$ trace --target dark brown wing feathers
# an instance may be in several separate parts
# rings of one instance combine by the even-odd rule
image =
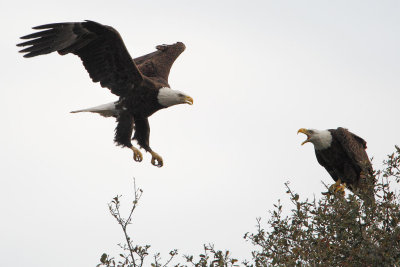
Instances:
[[[28,39],[30,40],[17,45],[22,47],[29,46],[19,52],[26,53],[23,57],[32,57],[57,51],[61,55],[72,53],[79,56],[90,76],[94,82],[100,82],[101,86],[109,88],[113,93],[119,96],[123,96],[135,86],[139,85],[144,78],[141,73],[130,56],[118,32],[111,27],[107,26],[91,21],[86,21],[81,23],[57,23],[38,26],[33,28],[42,31],[21,37],[21,39]]]
[[[148,54],[134,59],[134,60],[141,72],[145,75],[149,77],[153,77],[162,78],[164,82],[168,83],[168,78],[170,70],[173,64],[176,59],[185,49],[185,45],[180,42],[170,45],[160,45],[156,47],[157,51]]]
[[[335,137],[339,142],[346,153],[352,161],[352,163],[366,173],[370,173],[372,170],[372,166],[367,154],[365,150],[366,148],[366,141],[360,137],[348,131],[347,129],[339,127],[334,132]]]

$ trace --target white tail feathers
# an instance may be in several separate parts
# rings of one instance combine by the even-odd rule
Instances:
[[[112,103],[109,103],[101,105],[94,107],[84,109],[73,111],[70,112],[73,113],[88,112],[97,113],[102,116],[107,117],[114,116],[114,117],[118,115],[118,110],[116,110],[115,102],[110,102]]]

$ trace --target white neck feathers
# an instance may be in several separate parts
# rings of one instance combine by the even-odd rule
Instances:
[[[171,88],[167,87],[162,87],[159,91],[157,98],[158,102],[163,106],[165,107],[169,107],[173,105],[180,104],[181,102],[181,100],[179,96],[179,92],[176,90],[172,90]]]
[[[314,144],[314,148],[317,150],[320,150],[325,149],[330,147],[332,142],[332,136],[329,130],[324,130],[320,131],[318,130],[314,130],[314,133],[311,139],[309,140]]]

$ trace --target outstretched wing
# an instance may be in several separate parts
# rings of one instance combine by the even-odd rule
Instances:
[[[170,70],[173,64],[176,59],[185,49],[185,45],[181,42],[176,43],[171,45],[157,45],[157,51],[134,59],[135,62],[142,73],[148,77],[161,78],[164,82],[168,83],[168,78]]]
[[[347,129],[339,127],[333,133],[335,137],[339,142],[346,153],[352,161],[352,163],[366,173],[372,173],[372,166],[367,154],[365,150],[366,148],[366,141],[360,137],[348,131]]]
[[[91,21],[84,22],[62,23],[48,24],[35,27],[33,29],[42,31],[21,37],[21,39],[30,39],[27,41],[16,45],[21,47],[30,46],[20,51],[27,58],[46,54],[57,51],[61,55],[72,53],[80,57],[93,82],[100,82],[101,86],[109,88],[111,92],[119,96],[123,96],[135,86],[141,83],[143,76],[135,64],[128,52],[118,32],[111,27]]]

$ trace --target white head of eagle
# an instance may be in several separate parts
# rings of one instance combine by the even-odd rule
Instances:
[[[306,134],[307,138],[302,144],[303,145],[308,142],[312,143],[313,144],[315,149],[318,150],[329,148],[332,142],[332,136],[329,130],[325,130],[307,129],[302,128],[297,132]]]
[[[168,107],[179,104],[188,104],[192,105],[193,103],[193,99],[189,96],[182,92],[178,90],[174,90],[168,87],[162,87],[161,89],[160,87],[158,94],[157,99],[159,103],[160,104],[165,107]]]

